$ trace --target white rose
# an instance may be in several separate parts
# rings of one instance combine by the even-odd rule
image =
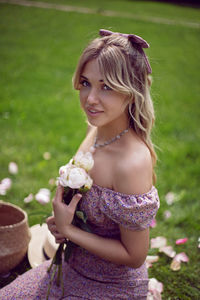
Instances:
[[[84,153],[81,151],[77,153],[74,159],[74,164],[79,167],[85,169],[87,171],[91,170],[94,164],[94,161],[91,153],[89,152]]]
[[[73,189],[78,189],[84,186],[86,182],[87,178],[87,174],[84,169],[76,167],[69,169],[69,174],[67,179],[67,186],[68,186]]]
[[[88,175],[87,178],[84,188],[89,190],[90,189],[91,189],[93,182],[92,178]]]
[[[60,177],[58,177],[58,180],[61,185],[65,187],[68,186],[68,179],[70,168],[74,168],[73,167],[70,163],[66,165],[65,165],[61,167],[60,166],[59,173]]]

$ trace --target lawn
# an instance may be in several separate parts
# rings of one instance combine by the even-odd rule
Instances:
[[[159,253],[160,259],[149,270],[150,277],[155,277],[164,284],[163,299],[200,299],[199,271],[200,267],[200,252],[197,241],[200,234],[199,202],[200,188],[200,131],[199,122],[200,118],[199,101],[200,88],[199,83],[199,71],[200,67],[199,56],[200,41],[199,37],[200,29],[178,24],[174,25],[162,24],[122,17],[106,17],[100,13],[103,9],[127,12],[148,17],[160,17],[179,21],[200,22],[200,10],[161,3],[138,1],[100,1],[66,1],[59,1],[44,1],[50,2],[96,8],[97,14],[85,14],[5,4],[0,4],[0,153],[0,180],[6,177],[12,178],[13,182],[12,188],[1,199],[18,205],[26,210],[29,214],[41,208],[36,201],[26,204],[22,200],[30,193],[36,194],[41,187],[50,188],[49,179],[56,177],[58,168],[69,160],[77,149],[86,132],[86,124],[79,106],[78,93],[72,89],[71,78],[81,51],[90,39],[96,37],[100,28],[109,28],[115,31],[138,34],[145,38],[152,46],[147,50],[153,70],[153,82],[152,91],[157,119],[152,138],[158,148],[157,181],[156,185],[159,191],[161,206],[157,216],[157,226],[151,230],[151,237],[164,236],[177,252],[186,252],[190,262],[181,264],[181,269],[175,272],[170,269],[171,258]],[[7,166],[11,160],[19,165],[19,174],[10,176]],[[168,205],[165,200],[165,196],[169,191],[176,194],[174,204]],[[182,245],[175,245],[176,239],[188,237],[188,242]],[[38,222],[39,218],[29,216],[30,226]],[[43,155],[45,151],[51,154],[51,160],[44,160]],[[166,220],[165,215],[166,210],[171,211],[171,217]],[[158,254],[157,250],[151,249],[148,254]]]

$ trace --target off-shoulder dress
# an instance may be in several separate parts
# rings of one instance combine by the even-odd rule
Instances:
[[[90,253],[83,248],[77,247],[70,258],[69,262],[63,265],[64,299],[75,299],[104,300],[113,299],[117,300],[126,299],[146,299],[148,284],[148,275],[145,262],[141,267],[134,269],[127,266],[114,264],[104,260]],[[157,189],[153,186],[149,192],[139,195],[133,195],[123,194],[94,184],[91,189],[81,198],[81,208],[87,214],[89,222],[94,233],[103,237],[119,239],[120,237],[119,224],[129,229],[136,230],[141,230],[147,228],[156,214],[159,207],[159,199]],[[51,261],[47,261],[38,267],[31,270],[20,276],[9,285],[0,290],[0,299],[7,300],[44,300],[46,296],[50,275],[46,272]],[[57,287],[53,282],[49,299],[60,299],[62,293],[61,288]]]

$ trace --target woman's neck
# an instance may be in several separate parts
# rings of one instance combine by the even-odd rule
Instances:
[[[105,126],[97,127],[97,135],[98,143],[103,143],[113,138],[121,133],[129,127],[128,122],[123,122],[125,123],[117,124],[110,124]]]

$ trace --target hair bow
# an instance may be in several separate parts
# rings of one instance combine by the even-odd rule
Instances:
[[[106,36],[108,36],[113,34],[117,34],[121,36],[126,37],[133,45],[136,44],[141,47],[142,53],[144,57],[144,58],[147,68],[148,73],[152,74],[152,70],[148,59],[143,49],[144,48],[149,48],[150,46],[144,39],[139,36],[132,34],[126,34],[117,32],[113,32],[108,30],[102,29],[100,29],[99,33],[101,37]]]

